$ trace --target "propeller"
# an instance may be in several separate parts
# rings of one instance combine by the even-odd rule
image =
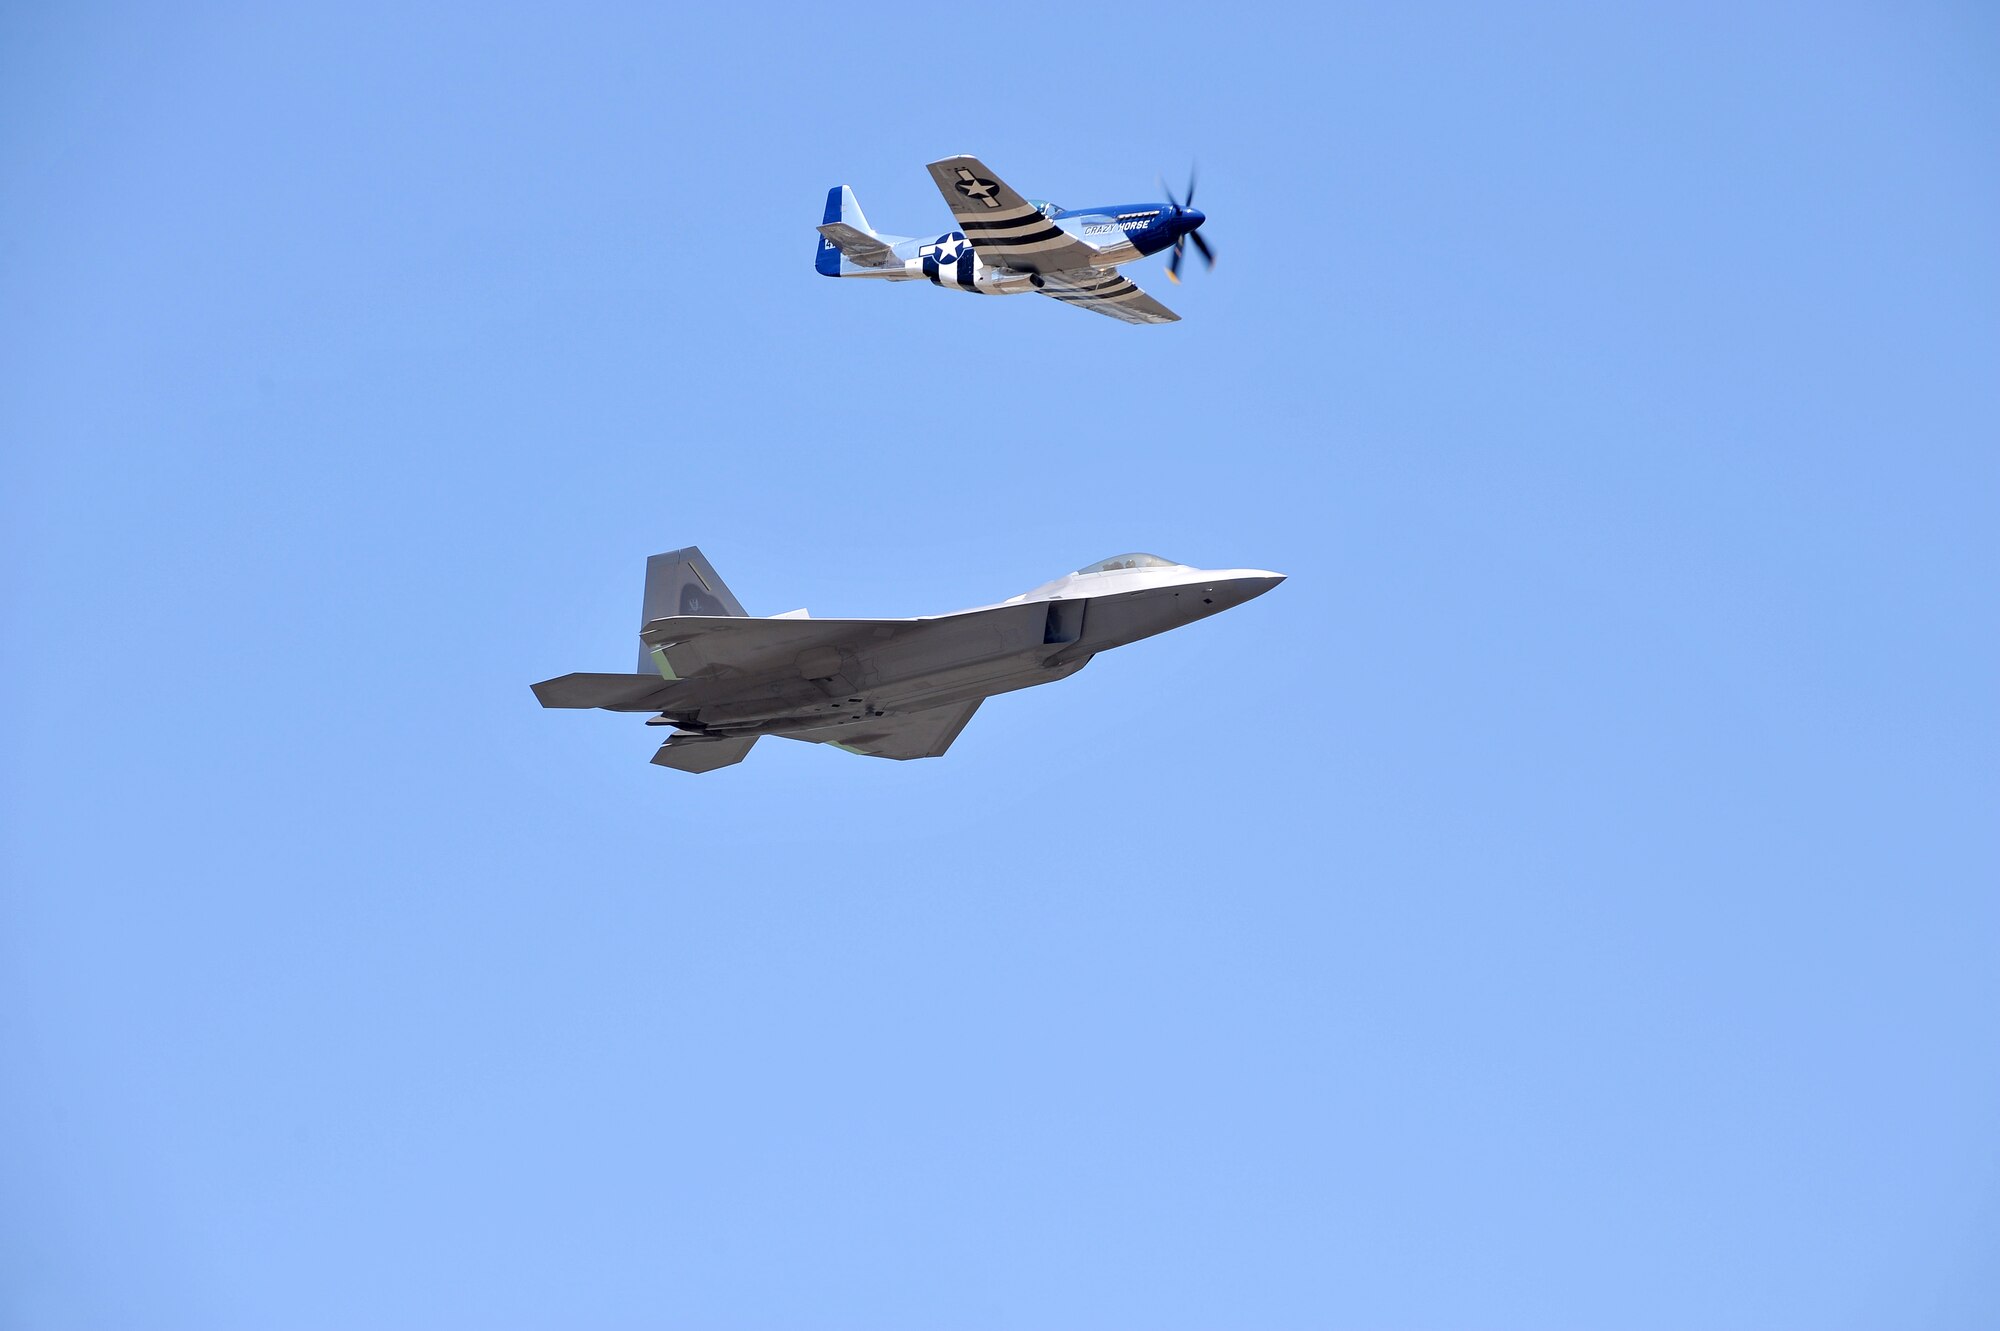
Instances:
[[[1214,252],[1197,230],[1187,230],[1177,236],[1167,268],[1167,274],[1171,282],[1180,284],[1179,272],[1187,243],[1191,240],[1208,268],[1212,269],[1215,263]],[[1191,167],[1185,200],[1177,199],[1161,178],[1160,186],[1177,215],[1192,209],[1196,182],[1195,170]]]

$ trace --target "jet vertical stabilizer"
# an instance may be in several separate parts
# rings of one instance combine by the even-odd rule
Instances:
[[[677,616],[747,616],[745,610],[696,546],[652,556],[647,561],[640,629],[654,620]],[[651,650],[641,646],[638,671],[657,678],[663,673]]]

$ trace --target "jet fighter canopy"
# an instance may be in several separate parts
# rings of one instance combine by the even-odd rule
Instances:
[[[1150,553],[1134,552],[1103,559],[1076,571],[1076,575],[1080,575],[1121,570],[1172,567],[1180,567],[1175,562]]]

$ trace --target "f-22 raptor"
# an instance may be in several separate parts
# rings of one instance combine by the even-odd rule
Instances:
[[[1255,598],[1284,580],[1283,575],[1258,569],[1202,570],[1138,552],[1099,561],[997,604],[927,618],[813,619],[803,609],[771,618],[750,618],[698,548],[690,547],[648,559],[643,602],[638,674],[573,673],[532,685],[543,707],[656,713],[646,724],[674,728],[651,762],[687,772],[705,772],[741,762],[759,738],[769,735],[825,744],[866,756],[906,760],[943,755],[986,697],[1066,678],[1101,652],[1199,620]]]

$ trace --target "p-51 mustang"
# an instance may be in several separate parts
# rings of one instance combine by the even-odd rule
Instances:
[[[638,674],[575,673],[537,683],[532,690],[544,707],[657,713],[646,724],[675,728],[651,762],[694,773],[740,763],[760,736],[824,743],[866,756],[908,760],[943,755],[986,697],[1066,678],[1099,652],[1167,631],[1246,602],[1284,581],[1282,575],[1256,569],[1200,570],[1141,553],[1101,561],[997,604],[929,618],[811,619],[803,609],[773,618],[750,618],[697,547],[650,557],[643,598]]]
[[[1132,323],[1166,323],[1179,317],[1118,272],[1116,265],[1171,248],[1168,275],[1174,282],[1189,239],[1211,267],[1215,256],[1198,232],[1206,217],[1192,206],[1194,187],[1190,178],[1187,201],[1158,202],[1070,209],[1023,198],[974,156],[953,156],[927,166],[959,227],[932,240],[883,235],[872,230],[847,185],[829,190],[816,260],[816,270],[825,276],[929,281],[943,288],[995,295],[1033,291]]]

